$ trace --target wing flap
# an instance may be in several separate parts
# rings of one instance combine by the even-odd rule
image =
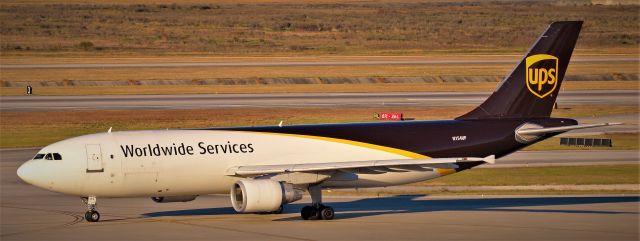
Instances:
[[[422,172],[427,171],[433,171],[434,168],[419,166],[421,165],[401,165],[397,166],[392,166],[391,168],[398,170],[413,171],[418,171]]]
[[[273,165],[262,165],[240,166],[233,167],[227,170],[226,175],[233,176],[249,176],[297,172],[314,172],[321,171],[342,170],[346,171],[351,170],[374,173],[397,172],[403,172],[417,170],[439,168],[456,168],[455,163],[472,162],[484,161],[488,163],[493,163],[495,159],[493,155],[483,158],[466,157],[464,158],[442,158],[420,159],[409,159],[389,160],[367,161],[334,162],[322,163],[293,164]]]

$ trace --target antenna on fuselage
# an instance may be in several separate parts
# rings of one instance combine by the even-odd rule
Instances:
[[[112,129],[112,127],[110,127],[107,132],[107,133],[111,133]]]
[[[284,126],[283,125],[283,120],[281,120],[278,125],[280,127]]]

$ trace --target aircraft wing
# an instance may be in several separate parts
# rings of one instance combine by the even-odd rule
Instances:
[[[259,165],[237,166],[231,168],[227,170],[226,175],[231,176],[256,176],[270,174],[275,174],[301,172],[335,171],[339,170],[351,172],[368,173],[373,174],[389,172],[424,171],[430,171],[436,168],[457,168],[456,163],[483,161],[489,163],[495,163],[495,156],[491,155],[484,158],[469,157],[459,158],[440,158],[418,159],[383,160],[371,161],[330,162],[324,163],[293,164],[273,165]]]
[[[586,124],[566,126],[559,127],[539,128],[530,128],[519,130],[517,130],[517,134],[522,135],[532,135],[550,133],[564,132],[573,130],[580,129],[600,127],[604,126],[619,125],[623,123],[599,123],[597,124]]]

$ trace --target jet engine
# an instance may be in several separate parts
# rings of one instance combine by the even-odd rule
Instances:
[[[194,196],[169,196],[151,197],[151,198],[154,202],[159,203],[179,202],[187,202],[192,201],[196,199],[197,195],[192,195]]]
[[[232,206],[236,212],[244,213],[261,212],[273,212],[279,210],[281,205],[293,202],[301,199],[303,195],[304,191],[300,189],[296,189],[292,184],[266,179],[243,179],[236,182],[230,190]]]

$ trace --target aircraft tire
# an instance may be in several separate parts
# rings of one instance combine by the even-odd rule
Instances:
[[[322,220],[331,220],[335,217],[335,213],[333,208],[326,206],[324,206],[319,212],[320,215],[319,215]]]
[[[85,220],[89,222],[98,222],[100,218],[100,216],[99,212],[95,211],[87,211],[85,214]]]
[[[303,220],[308,220],[313,219],[314,216],[316,216],[316,209],[311,206],[304,206],[301,211],[301,216]]]

